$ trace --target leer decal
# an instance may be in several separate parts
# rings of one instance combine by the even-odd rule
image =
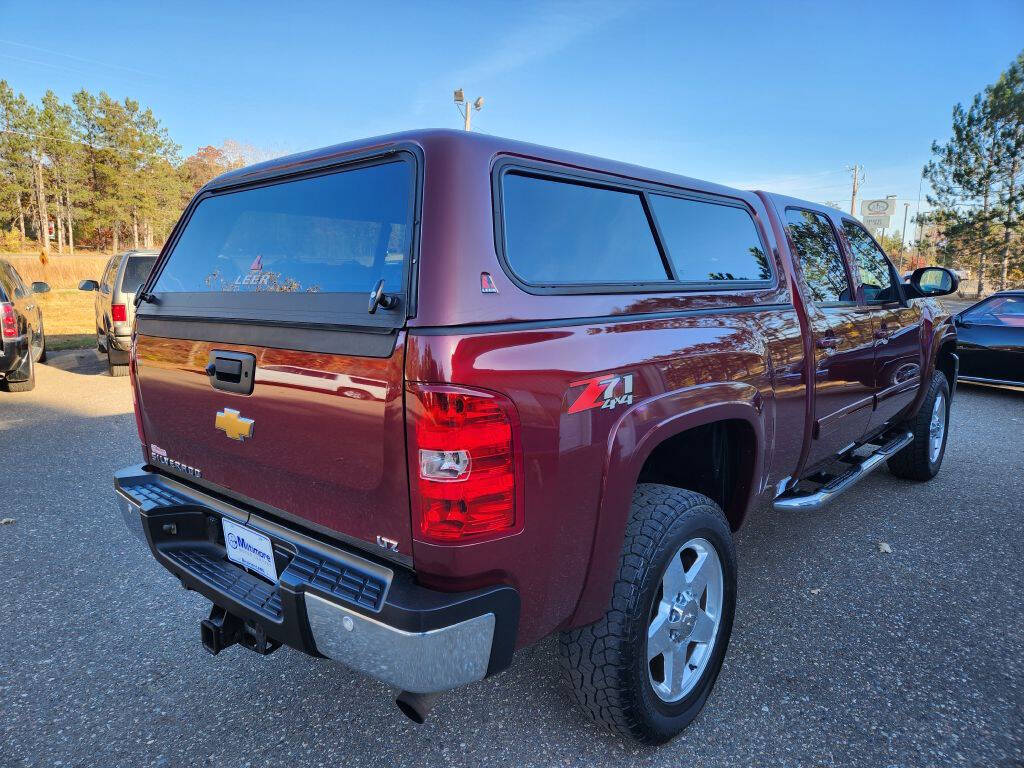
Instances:
[[[570,387],[585,387],[568,408],[568,414],[572,414],[595,408],[608,409],[613,409],[620,405],[631,405],[633,401],[633,373],[620,375],[614,374],[607,374],[571,383]]]

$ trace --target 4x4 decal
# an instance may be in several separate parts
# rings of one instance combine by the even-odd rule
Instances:
[[[592,378],[570,383],[570,387],[584,387],[569,407],[568,413],[572,414],[595,408],[608,409],[613,409],[620,405],[631,405],[633,401],[633,373],[619,375],[615,374],[605,374]]]

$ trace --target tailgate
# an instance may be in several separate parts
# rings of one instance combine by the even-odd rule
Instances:
[[[143,294],[155,300],[139,304],[136,329],[135,370],[141,424],[150,461],[169,472],[336,537],[377,546],[381,538],[396,542],[399,554],[412,554],[403,401],[404,334],[412,237],[415,161],[393,155],[378,161],[199,195],[185,214]],[[382,279],[388,299],[369,313],[367,296]],[[237,382],[239,359],[252,372],[251,392]]]

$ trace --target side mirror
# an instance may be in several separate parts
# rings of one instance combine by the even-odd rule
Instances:
[[[84,291],[94,291],[98,290],[99,286],[97,281],[93,280],[82,280],[79,284],[78,289]]]
[[[914,290],[922,297],[931,297],[951,294],[959,288],[959,278],[952,270],[942,267],[931,266],[916,269],[911,276],[909,283]]]
[[[49,292],[51,290],[49,284],[45,282],[40,281],[36,281],[31,284],[31,288],[33,293],[40,294]]]

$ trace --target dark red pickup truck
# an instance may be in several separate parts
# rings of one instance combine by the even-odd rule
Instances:
[[[955,289],[956,277],[944,268],[921,269],[905,284],[859,222],[834,209],[777,195],[744,191],[596,158],[462,132],[410,132],[306,153],[231,172],[208,184],[187,207],[140,294],[131,361],[137,421],[145,462],[118,472],[114,481],[126,522],[168,571],[214,604],[201,626],[202,643],[213,654],[235,643],[266,654],[282,644],[339,661],[396,687],[403,712],[422,720],[435,694],[493,675],[510,665],[514,650],[558,630],[562,665],[580,703],[596,720],[643,741],[660,742],[678,733],[702,708],[723,663],[736,601],[735,532],[749,511],[773,505],[778,512],[819,509],[885,460],[897,477],[926,481],[940,469],[957,369],[954,327],[933,297]]]

